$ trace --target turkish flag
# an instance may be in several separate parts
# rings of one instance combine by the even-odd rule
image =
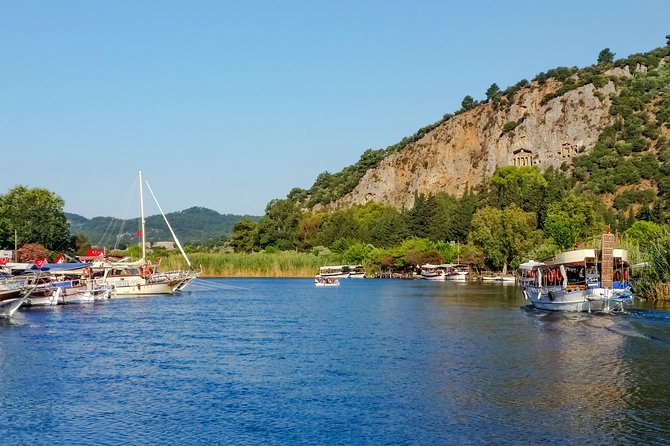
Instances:
[[[9,259],[7,258],[0,258],[0,265],[6,265]]]
[[[65,258],[64,253],[61,252],[58,257],[57,256],[54,260],[54,263],[63,263],[65,262]]]
[[[38,268],[42,268],[42,267],[46,262],[46,260],[44,259],[38,259],[34,261],[34,263]]]

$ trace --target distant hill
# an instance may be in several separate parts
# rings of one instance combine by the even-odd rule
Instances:
[[[193,241],[202,242],[223,237],[232,233],[233,226],[242,218],[247,218],[256,222],[261,218],[258,216],[221,214],[213,210],[202,207],[193,207],[185,210],[166,214],[167,218],[180,241],[184,243]],[[140,225],[139,218],[125,220],[112,217],[96,217],[89,219],[79,215],[70,213],[64,213],[70,225],[70,232],[75,235],[82,234],[86,236],[93,245],[113,247],[117,244],[117,237],[120,245],[137,242]],[[165,241],[171,241],[172,237],[162,216],[157,214],[145,218],[146,240],[150,242]]]

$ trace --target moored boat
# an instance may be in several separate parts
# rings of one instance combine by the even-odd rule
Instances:
[[[0,318],[10,318],[25,301],[27,298],[31,290],[27,285],[27,277],[20,278],[3,275],[0,281]]]
[[[30,290],[24,290],[16,296],[1,300],[0,301],[0,317],[5,319],[13,317],[12,316],[25,301],[28,297]]]
[[[319,276],[325,277],[338,278],[348,278],[350,274],[350,267],[347,265],[333,265],[329,266],[323,266],[319,268]]]
[[[446,272],[446,279],[454,281],[467,281],[469,276],[470,269],[468,265],[458,264],[453,265],[448,265]]]
[[[157,272],[157,266],[147,260],[146,250],[143,183],[142,172],[139,172],[140,226],[138,234],[140,238],[141,259],[135,262],[117,261],[112,261],[104,257],[104,250],[100,252],[101,256],[98,261],[92,264],[92,268],[87,271],[86,275],[92,277],[95,285],[104,285],[109,288],[112,296],[117,297],[126,297],[148,295],[171,295],[183,290],[189,283],[199,276],[199,272],[192,269],[166,272]],[[191,263],[186,254],[148,183],[146,184],[176,244],[190,268]]]
[[[68,304],[77,304],[94,302],[95,301],[107,299],[111,297],[111,288],[107,285],[94,284],[93,280],[87,280],[83,289],[79,289],[66,294],[62,294],[59,299],[59,303]]]
[[[422,279],[426,280],[435,281],[442,281],[446,280],[446,269],[444,265],[425,264],[421,266],[421,270],[420,274]]]
[[[356,278],[365,278],[365,271],[363,266],[361,265],[356,265],[354,266],[350,266],[350,271],[348,277],[353,279]]]
[[[601,249],[581,249],[559,253],[554,258],[544,262],[530,261],[519,266],[519,280],[524,296],[536,308],[547,310],[590,312],[606,312],[623,311],[624,306],[632,304],[633,296],[629,280],[630,270],[627,251],[613,248],[615,235],[607,233],[603,235]]]

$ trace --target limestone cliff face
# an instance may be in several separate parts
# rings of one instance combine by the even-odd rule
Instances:
[[[534,83],[518,91],[511,106],[498,106],[488,103],[457,115],[439,125],[421,139],[388,156],[375,168],[368,171],[353,191],[323,208],[330,210],[373,201],[387,203],[399,208],[412,208],[416,193],[428,195],[443,191],[460,197],[469,187],[475,186],[491,176],[498,167],[509,165],[526,166],[533,165],[545,169],[551,166],[558,166],[580,153],[591,150],[603,128],[611,124],[609,93],[616,91],[612,82],[602,88],[597,97],[595,87],[591,84],[580,87],[542,104],[545,95],[553,93],[560,87],[560,83],[548,82],[541,85]],[[518,124],[510,131],[513,122]]]

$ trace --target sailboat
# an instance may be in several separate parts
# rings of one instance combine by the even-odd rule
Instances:
[[[139,174],[140,216],[141,259],[135,262],[111,262],[107,261],[95,262],[90,273],[94,279],[94,283],[106,284],[111,287],[111,293],[113,297],[126,297],[142,295],[164,295],[174,294],[182,290],[193,280],[198,277],[199,273],[192,270],[179,270],[167,272],[156,272],[156,265],[151,264],[146,258],[145,221],[144,212],[143,179],[141,170]],[[189,266],[192,267],[191,263],[182,247],[148,183],[146,183],[148,188],[176,243]]]

